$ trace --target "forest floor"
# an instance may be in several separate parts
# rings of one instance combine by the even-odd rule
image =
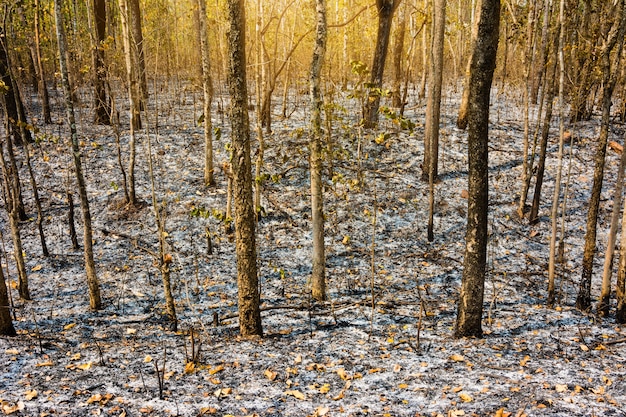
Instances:
[[[405,115],[418,125],[411,133],[382,118],[378,132],[357,129],[356,102],[337,92],[333,123],[334,161],[325,194],[327,264],[330,302],[312,305],[307,294],[311,246],[307,137],[307,97],[293,96],[287,106],[289,118],[274,117],[273,133],[266,136],[263,195],[264,214],[258,225],[258,254],[262,296],[264,337],[247,341],[238,337],[236,313],[236,263],[233,240],[220,219],[226,206],[226,180],[218,167],[216,188],[203,187],[203,133],[196,122],[201,113],[200,93],[183,89],[161,93],[158,110],[151,103],[143,124],[149,128],[154,157],[157,199],[165,205],[168,251],[173,255],[172,276],[179,320],[179,332],[172,332],[165,318],[160,274],[150,253],[157,251],[157,230],[151,203],[145,130],[138,138],[137,192],[144,204],[142,208],[125,209],[114,128],[92,125],[89,107],[79,107],[79,129],[95,230],[95,255],[105,308],[90,312],[81,251],[72,250],[68,234],[66,189],[72,177],[65,125],[42,126],[33,160],[43,202],[50,257],[42,257],[35,222],[24,222],[22,230],[33,301],[23,302],[12,289],[18,337],[0,339],[0,414],[20,416],[366,416],[626,416],[626,328],[575,309],[598,121],[578,124],[573,130],[571,173],[565,229],[565,262],[558,267],[558,308],[545,307],[550,226],[549,213],[554,183],[558,129],[552,130],[539,222],[532,226],[515,215],[520,187],[523,133],[521,99],[511,91],[493,93],[490,138],[490,232],[484,318],[485,338],[456,340],[452,337],[463,262],[466,215],[467,162],[466,133],[453,127],[460,91],[447,91],[442,108],[440,182],[436,186],[435,241],[426,240],[427,184],[420,181],[423,143],[424,102],[408,108]],[[601,207],[592,296],[597,297],[619,155],[609,150]],[[223,113],[215,113],[214,126],[222,131],[215,143],[217,165],[228,159],[229,125]],[[11,249],[7,222],[3,216],[0,224],[9,258]],[[621,142],[623,128],[615,122],[609,139]],[[35,213],[27,186],[23,187],[29,213]],[[125,159],[129,135],[122,131],[121,142]],[[213,253],[208,255],[206,230],[212,235]],[[9,260],[8,279],[15,281],[13,262]]]

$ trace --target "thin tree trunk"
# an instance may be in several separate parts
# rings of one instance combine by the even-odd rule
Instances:
[[[392,106],[396,108],[401,108],[403,102],[401,88],[404,75],[403,72],[403,63],[405,59],[403,54],[406,34],[407,22],[407,17],[403,6],[400,13],[398,26],[395,32],[393,47],[393,77],[392,100]]]
[[[546,100],[547,106],[543,124],[540,145],[539,157],[533,199],[529,216],[529,222],[532,224],[538,221],[539,208],[541,200],[541,194],[545,171],[547,148],[549,137],[549,132],[553,114],[553,105],[555,94],[555,86],[556,82],[555,77],[557,60],[554,60],[554,64],[547,78],[549,85],[543,88],[548,88],[546,95]]]
[[[459,129],[466,130],[468,123],[468,110],[469,106],[470,82],[472,60],[473,55],[470,55],[466,67],[464,83],[464,88],[457,118],[456,124]],[[472,50],[475,49],[475,44],[477,37],[477,33],[481,17],[480,13],[478,17],[473,19],[473,22],[470,43]],[[472,14],[474,14],[474,8],[472,8]]]
[[[326,299],[325,265],[323,193],[322,168],[323,170],[322,137],[323,133],[321,128],[322,118],[322,100],[320,88],[321,71],[325,56],[327,36],[326,7],[325,0],[316,0],[316,13],[317,17],[316,32],[316,37],[311,65],[310,81],[311,117],[310,162],[313,249],[312,262],[312,297],[320,302]]]
[[[148,98],[148,90],[144,48],[144,40],[142,30],[142,19],[139,0],[127,0],[130,14],[129,19],[129,24],[131,29],[134,51],[134,56],[136,57],[137,73],[137,77],[141,103]]]
[[[597,310],[599,316],[608,317],[610,308],[611,286],[612,271],[615,247],[620,218],[620,214],[622,203],[622,197],[624,178],[624,169],[626,166],[626,151],[622,151],[618,170],[618,174],[613,197],[613,207],[606,251],[604,260],[601,293]],[[623,142],[626,146],[626,141]]]
[[[580,310],[587,311],[591,306],[591,281],[596,245],[597,226],[600,198],[604,175],[606,153],[610,124],[610,113],[612,96],[617,79],[617,72],[611,70],[619,67],[621,60],[622,50],[624,39],[624,0],[620,0],[616,17],[609,37],[601,51],[600,61],[602,65],[603,81],[603,92],[601,124],[595,160],[594,176],[587,219],[584,250],[582,264],[582,274],[575,306]],[[616,45],[617,49],[615,55],[615,62],[611,62],[611,54]]]
[[[469,164],[468,187],[469,194],[468,201],[466,244],[461,290],[457,308],[457,318],[454,337],[482,337],[482,318],[486,264],[488,213],[488,132],[490,93],[496,62],[499,32],[500,0],[482,0],[476,40],[472,57],[469,86],[470,90],[468,113],[468,152]]]
[[[558,94],[559,100],[559,140],[558,163],[557,174],[555,179],[555,183],[551,213],[551,233],[549,259],[548,278],[548,292],[547,303],[550,307],[554,305],[556,298],[555,284],[558,218],[563,162],[563,155],[565,135],[565,126],[564,122],[565,110],[564,94],[565,72],[564,49],[565,35],[565,20],[564,16],[565,0],[561,0],[559,10],[559,42],[558,51],[559,73],[559,90]]]
[[[210,56],[206,9],[206,0],[198,0],[200,34],[199,32],[201,51],[202,73],[204,100],[204,127],[205,149],[204,174],[204,181],[206,186],[212,186],[215,184],[214,173],[212,129],[212,118],[211,109],[213,98],[213,89],[211,73]]]
[[[378,122],[378,113],[381,96],[376,90],[382,87],[385,63],[387,54],[392,23],[393,14],[398,5],[400,4],[401,0],[376,0],[376,4],[378,12],[378,24],[376,44],[375,48],[370,81],[370,95],[367,99],[364,114],[364,126],[367,128],[372,128],[376,126]]]
[[[530,179],[532,175],[532,162],[529,158],[530,138],[530,93],[532,80],[530,75],[534,60],[533,54],[535,15],[536,7],[531,3],[529,7],[526,31],[526,43],[525,52],[523,56],[524,78],[525,83],[523,93],[524,121],[523,152],[522,174],[521,181],[522,186],[518,203],[517,213],[520,219],[524,218],[526,206],[526,202],[530,185]]]
[[[0,263],[0,335],[5,336],[16,336],[16,332],[12,322],[10,301],[8,295],[8,288],[6,284],[3,268]]]
[[[4,155],[4,148],[0,142],[0,160],[2,167],[4,191],[7,212],[13,245],[13,253],[18,275],[18,292],[21,298],[25,300],[31,300],[29,289],[28,281],[23,252],[23,248],[20,233],[18,208],[19,204],[17,197],[17,191],[12,180],[12,175],[11,170],[7,165]],[[10,141],[7,136],[7,145]]]
[[[122,31],[128,88],[130,122],[129,131],[129,150],[128,173],[129,199],[126,204],[135,205],[137,201],[135,189],[135,174],[136,152],[136,130],[141,128],[140,115],[140,99],[139,95],[137,77],[134,64],[129,23],[129,19],[128,0],[119,0],[120,16]]]
[[[621,222],[621,227],[620,250],[618,272],[616,288],[617,309],[616,310],[616,322],[621,324],[626,322],[626,207],[623,207],[623,210]],[[626,198],[623,203],[626,205]],[[626,149],[622,152],[626,153]]]
[[[536,104],[538,100],[539,87],[542,83],[543,76],[547,69],[549,49],[548,43],[549,31],[549,27],[552,5],[552,0],[545,0],[544,8],[543,22],[541,36],[541,44],[539,60],[534,67],[535,71],[533,75],[530,95],[530,99],[533,104]]]
[[[260,300],[258,284],[255,227],[255,216],[252,198],[252,187],[248,106],[246,69],[245,14],[244,0],[227,0],[227,9],[229,28],[227,32],[229,50],[228,73],[228,83],[231,100],[230,118],[232,127],[232,156],[231,160],[234,182],[236,251],[237,255],[239,328],[242,336],[262,336],[262,328],[260,310]]]
[[[86,274],[89,291],[90,305],[91,309],[96,310],[100,309],[102,305],[100,293],[100,289],[95,267],[93,249],[93,236],[89,204],[82,164],[74,111],[68,75],[68,70],[66,58],[67,48],[67,42],[64,30],[63,23],[62,0],[54,0],[55,10],[56,31],[59,50],[59,58],[66,111],[67,122],[70,128],[71,140],[71,151],[73,156],[75,173],[78,187],[83,218],[83,231],[85,267]]]
[[[107,21],[106,10],[106,0],[93,0],[93,14],[95,30],[95,36],[92,55],[94,70],[93,78],[94,94],[94,123],[107,125],[111,123],[111,113],[110,102],[107,96],[106,89],[107,69],[105,63],[105,57],[104,44],[106,40],[106,25]]]
[[[434,239],[434,185],[438,175],[438,159],[439,137],[440,111],[442,83],[443,79],[443,57],[445,26],[445,16],[446,0],[435,0],[433,6],[433,33],[431,53],[431,63],[428,92],[429,92],[426,113],[426,124],[425,128],[423,176],[425,176],[429,183],[429,215],[427,231],[427,238],[431,243]]]

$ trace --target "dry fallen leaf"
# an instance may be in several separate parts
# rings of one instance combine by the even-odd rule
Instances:
[[[184,373],[186,374],[190,374],[194,372],[196,368],[196,366],[194,362],[187,362],[185,365],[184,369]]]
[[[459,397],[463,402],[469,402],[473,401],[473,399],[469,394],[465,393],[461,393],[460,392]]]
[[[568,391],[568,386],[565,384],[556,384],[555,387],[556,392],[563,393]]]
[[[505,409],[503,408],[499,408],[501,409],[497,410],[494,417],[508,417],[513,413],[505,411]]]
[[[92,365],[92,362],[87,362],[89,363],[81,364],[77,365],[77,368],[85,371],[90,369]]]
[[[53,362],[49,360],[44,362],[38,363],[34,366],[39,367],[50,366],[54,366]]]
[[[350,380],[351,378],[347,373],[344,368],[341,368],[336,371],[336,372],[339,377],[343,380]]]
[[[216,367],[209,370],[209,374],[211,375],[215,375],[215,374],[220,372],[224,370],[224,366],[222,365],[220,365]]]
[[[451,355],[449,359],[456,362],[461,362],[465,361],[465,358],[463,356],[458,354]]]
[[[321,406],[319,406],[316,410],[314,416],[317,417],[321,417],[326,415],[330,411],[329,407]]]
[[[63,330],[69,330],[76,326],[76,323],[72,323],[65,325],[63,328]]]
[[[286,395],[295,397],[297,399],[302,400],[306,400],[306,395],[301,392],[297,390],[289,390],[284,393]]]
[[[19,354],[19,350],[15,349],[16,348],[13,348],[5,350],[5,353],[8,355],[17,355]]]
[[[37,397],[38,396],[38,392],[35,390],[30,390],[25,392],[25,399],[29,401]]]
[[[265,377],[269,380],[273,382],[276,378],[278,374],[278,373],[269,369],[266,369],[264,372]]]
[[[153,358],[149,355],[146,355],[143,362],[145,363],[149,363],[152,362]]]

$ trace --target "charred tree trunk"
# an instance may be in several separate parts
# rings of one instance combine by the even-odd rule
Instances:
[[[204,181],[206,186],[212,186],[215,184],[214,171],[212,129],[213,131],[211,108],[213,97],[213,89],[211,73],[210,56],[207,21],[206,10],[206,0],[198,0],[199,14],[199,32],[201,50],[202,74],[204,101],[204,127],[205,149],[204,174]]]
[[[227,35],[229,48],[228,75],[228,84],[231,101],[230,117],[232,128],[232,164],[235,207],[235,224],[238,282],[239,329],[242,336],[262,336],[262,329],[260,310],[260,298],[258,285],[255,225],[255,216],[252,198],[252,185],[250,143],[250,132],[248,112],[248,99],[246,69],[245,14],[244,0],[227,0],[227,9],[229,28]]]
[[[70,129],[71,139],[71,151],[73,156],[74,166],[83,217],[83,225],[84,255],[86,276],[89,290],[90,306],[92,310],[98,310],[102,307],[100,292],[100,288],[96,272],[93,251],[93,235],[91,217],[87,192],[85,180],[82,167],[81,155],[76,127],[74,108],[68,74],[68,70],[66,58],[67,48],[67,42],[63,24],[62,0],[54,0],[57,41],[59,49],[59,57],[67,120]]]
[[[488,213],[488,132],[490,93],[496,62],[499,32],[500,0],[482,0],[477,36],[472,57],[469,88],[470,88],[468,113],[468,147],[469,169],[468,184],[469,188],[465,258],[455,331],[455,337],[482,337],[482,318],[486,264]]]
[[[364,126],[367,128],[372,128],[376,126],[378,122],[378,113],[381,96],[379,92],[382,87],[382,83],[390,36],[394,11],[402,0],[376,0],[376,4],[378,12],[378,26],[376,42],[369,86],[369,95],[366,102],[364,112]]]
[[[312,268],[312,297],[320,302],[326,299],[325,264],[323,196],[322,165],[323,158],[322,147],[322,100],[320,86],[321,70],[325,56],[327,37],[326,6],[325,0],[316,0],[317,23],[316,28],[316,37],[311,66],[310,80],[311,118],[310,161],[312,224],[313,245]]]
[[[109,99],[107,96],[106,85],[106,81],[108,72],[105,62],[104,42],[106,41],[106,25],[107,21],[106,10],[106,0],[93,0],[93,15],[95,26],[95,43],[92,48],[93,70],[94,104],[94,123],[107,125],[111,123],[111,107]]]

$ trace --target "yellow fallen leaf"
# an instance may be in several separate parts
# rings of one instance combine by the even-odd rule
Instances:
[[[580,346],[581,350],[585,351],[583,352],[588,352],[589,350],[589,349],[585,344],[581,344]]]
[[[93,403],[100,402],[103,398],[104,397],[100,394],[93,394],[86,402],[87,404],[91,404]]]
[[[395,364],[393,368],[393,372],[397,372],[396,373],[401,371],[402,370],[402,366],[398,364]]]
[[[604,386],[600,386],[597,388],[592,388],[591,390],[594,394],[599,395],[604,395],[605,393],[605,391]]]
[[[264,375],[268,380],[273,381],[275,380],[278,374],[278,373],[269,369],[267,369],[264,371]]]
[[[148,363],[152,362],[153,358],[149,355],[146,355],[143,361],[144,363]]]
[[[352,378],[347,374],[347,373],[344,368],[341,368],[336,371],[336,372],[341,379],[344,380],[348,380]]]
[[[35,272],[41,270],[43,267],[43,265],[39,264],[35,266],[30,270],[33,272]]]
[[[217,378],[209,378],[209,380],[212,384],[217,385],[218,385],[222,382]]]
[[[507,417],[511,416],[512,413],[505,410],[505,408],[499,408],[501,409],[497,410],[494,416],[495,417]]]
[[[408,388],[408,384],[404,383],[402,383],[397,386],[401,389],[406,389]]]
[[[463,402],[469,402],[473,401],[473,399],[469,394],[465,393],[461,393],[460,392],[459,397]]]
[[[345,392],[343,389],[339,394],[334,397],[333,398],[334,401],[336,401],[340,400],[344,398],[344,394]]]
[[[296,364],[300,364],[302,361],[302,355],[300,354],[298,354],[295,359],[294,362]]]
[[[12,405],[8,403],[3,403],[2,406],[2,411],[3,411],[5,415],[9,415],[15,413],[24,409],[25,408],[25,404],[21,401],[17,403],[13,405]]]
[[[132,328],[128,328],[126,331],[127,334],[131,335],[136,334],[137,330]]]
[[[223,365],[219,365],[219,366],[210,369],[209,372],[210,375],[215,375],[215,374],[220,372],[224,370],[224,366]]]
[[[321,406],[319,406],[315,411],[314,417],[321,417],[326,415],[330,411],[329,407]]]
[[[326,383],[322,385],[323,386],[319,388],[319,392],[323,394],[325,394],[329,392],[331,387],[330,384]]]
[[[457,354],[451,355],[449,359],[456,362],[462,362],[466,359],[461,355]]]
[[[565,384],[556,384],[555,387],[556,392],[563,393],[568,391],[568,386]]]
[[[92,362],[88,362],[88,363],[77,365],[77,368],[85,371],[90,369],[92,365]]]
[[[455,393],[457,393],[463,390],[463,387],[461,386],[457,386],[459,387],[455,387],[451,390]]]
[[[350,240],[350,236],[346,235],[345,235],[342,241],[342,242],[344,245],[348,244]]]
[[[186,374],[190,374],[194,372],[196,368],[196,366],[194,362],[187,362],[185,365],[184,369],[184,373]]]
[[[177,371],[168,371],[170,372],[166,372],[163,376],[163,377],[165,380],[169,380],[176,372]]]
[[[29,401],[37,397],[38,396],[38,392],[35,390],[30,390],[25,392],[25,399]]]
[[[520,362],[520,366],[525,367],[529,360],[530,360],[530,356],[526,355]]]
[[[285,395],[292,396],[300,400],[306,400],[306,395],[301,392],[297,390],[289,390],[285,392]]]
[[[49,360],[44,362],[38,363],[37,362],[36,367],[53,366],[54,366],[53,362]]]
[[[16,348],[13,348],[5,350],[5,353],[8,355],[17,355],[19,354],[19,350],[15,349]]]
[[[220,388],[214,392],[214,395],[219,398],[219,397],[223,396],[227,396],[231,394],[232,392],[232,388]]]

